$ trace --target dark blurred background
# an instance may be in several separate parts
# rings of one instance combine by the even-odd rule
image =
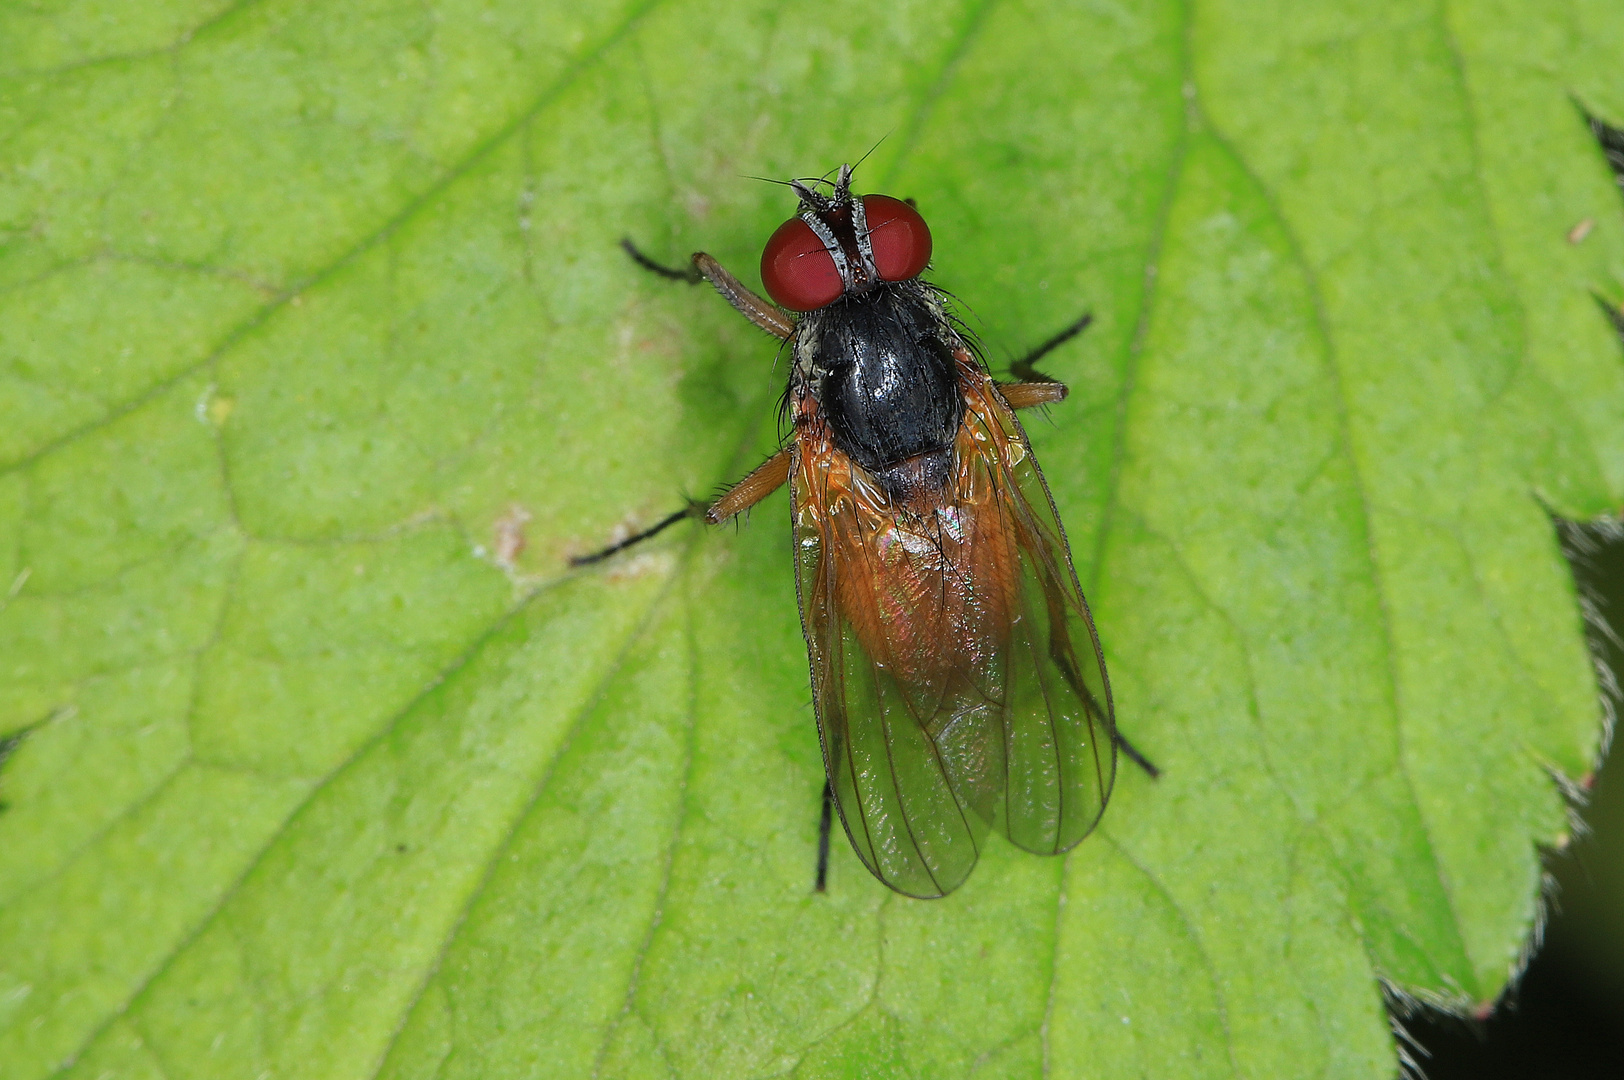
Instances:
[[[1542,945],[1519,982],[1484,1020],[1465,1020],[1424,1009],[1395,1017],[1411,1038],[1407,1048],[1417,1067],[1410,1072],[1434,1080],[1624,1078],[1624,754],[1615,751],[1588,782],[1587,804],[1576,809],[1588,828],[1563,851],[1546,853],[1545,864],[1556,885],[1546,900],[1550,913]],[[1559,524],[1588,618],[1591,649],[1610,671],[1624,677],[1624,526],[1609,521],[1583,525]],[[1624,707],[1611,674],[1602,673],[1601,682],[1615,712]]]

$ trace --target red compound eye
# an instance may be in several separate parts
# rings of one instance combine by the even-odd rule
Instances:
[[[844,287],[833,258],[811,228],[801,218],[792,218],[779,227],[769,239],[764,249],[761,264],[761,277],[768,294],[782,307],[795,311],[812,311],[830,304],[842,295]]]
[[[932,251],[932,241],[929,229],[919,213],[905,202],[883,195],[868,195],[863,197],[863,205],[875,264],[882,279],[888,281],[909,280],[919,275],[929,263]]]

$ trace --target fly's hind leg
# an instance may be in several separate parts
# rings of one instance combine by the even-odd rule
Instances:
[[[719,524],[749,509],[787,482],[791,465],[791,449],[785,448],[778,452],[711,503],[692,501],[683,509],[675,512],[648,528],[590,554],[571,557],[570,565],[579,566],[599,562],[642,541],[649,539],[682,520],[698,517],[710,524]]]
[[[753,292],[705,252],[694,253],[687,269],[668,267],[643,254],[629,239],[622,239],[621,246],[640,266],[667,279],[695,283],[708,280],[732,306],[759,328],[783,341],[794,333],[795,323],[786,313]]]
[[[1154,764],[1111,724],[1106,724],[1110,729],[1114,746],[1143,770],[1152,780],[1159,779],[1162,771]],[[1084,687],[1080,687],[1084,696],[1086,707],[1094,718],[1104,724],[1106,713],[1095,696]]]
[[[822,791],[821,807],[815,883],[815,892],[822,893],[826,892],[833,812],[833,798],[831,785],[826,778]]]
[[[1152,779],[1158,779],[1162,771],[1150,761],[1130,742],[1118,732],[1114,734],[1115,743],[1120,750]]]

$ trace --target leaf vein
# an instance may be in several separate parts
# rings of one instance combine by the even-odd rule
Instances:
[[[688,812],[688,792],[695,762],[700,652],[693,626],[692,597],[685,597],[684,634],[688,651],[689,689],[683,767],[679,782],[677,806],[662,861],[661,873],[648,925],[634,954],[620,1013],[605,1026],[604,1034],[594,1059],[591,1076],[600,1077],[615,1035],[624,1019],[633,1012],[643,966],[663,919],[677,849]],[[690,541],[687,562],[691,563],[699,541],[697,537]],[[656,1042],[660,1042],[656,1027],[648,1024]],[[686,565],[679,573],[686,577]]]
[[[882,186],[889,187],[904,159],[913,151],[935,105],[953,83],[958,68],[978,38],[989,14],[999,0],[983,0],[965,18],[958,32],[944,52],[934,75],[929,81],[923,94],[914,102],[900,138],[897,152],[888,169]]]
[[[513,817],[500,840],[495,844],[474,885],[461,901],[421,979],[401,1008],[400,1018],[379,1052],[370,1077],[378,1076],[424,994],[437,976],[450,949],[460,935],[470,912],[484,895],[504,854],[509,852],[518,833],[550,786],[558,764],[567,754],[582,725],[592,715],[624,668],[631,651],[653,625],[654,616],[672,590],[680,574],[674,574],[654,598],[616,652],[614,659],[569,722],[546,767],[526,802]]]
[[[1105,495],[1089,573],[1088,595],[1097,593],[1100,584],[1106,546],[1113,529],[1127,453],[1125,433],[1129,403],[1135,391],[1137,369],[1155,304],[1156,269],[1164,249],[1171,212],[1182,178],[1189,141],[1189,127],[1186,123],[1181,129],[1168,163],[1163,197],[1156,213],[1149,242],[1145,248],[1140,309],[1121,362],[1122,377],[1114,403],[1101,402],[1096,408],[1101,413],[1114,412],[1110,465],[1105,486]],[[1065,879],[1063,873],[1055,899],[1055,950],[1045,1002],[1041,1050],[1042,1076],[1047,1080],[1052,1066],[1049,1035],[1059,971],[1058,952],[1065,894]],[[1180,82],[1185,84],[1190,78],[1189,35],[1192,23],[1190,9],[1186,6],[1178,38]]]
[[[1386,696],[1391,714],[1401,776],[1424,841],[1434,880],[1450,913],[1450,927],[1460,956],[1466,956],[1460,918],[1438,854],[1437,845],[1422,809],[1416,785],[1407,762],[1404,715],[1391,608],[1375,526],[1376,512],[1358,453],[1348,406],[1348,393],[1319,278],[1294,227],[1274,193],[1228,137],[1202,110],[1203,127],[1253,185],[1284,238],[1310,295],[1316,334],[1320,342],[1327,377],[1331,385],[1337,425],[1336,440],[1349,464],[1363,528],[1369,576],[1377,597]]]
[[[420,691],[383,723],[375,733],[356,747],[351,754],[307,790],[229,884],[191,930],[183,934],[129,995],[124,1005],[114,1009],[104,1021],[92,1027],[78,1046],[49,1076],[62,1076],[75,1060],[122,1016],[131,1013],[165,973],[220,917],[270,851],[309,808],[318,795],[374,747],[390,736],[408,716],[449,678],[472,662],[489,642],[546,589],[537,589],[499,617],[477,636],[467,649],[426,683]]]
[[[219,343],[200,360],[159,381],[99,417],[44,442],[33,451],[0,468],[1,477],[106,426],[132,412],[195,373],[211,366],[301,293],[323,283],[402,228],[560,97],[579,78],[587,72],[663,0],[644,0],[623,21],[567,64],[560,76],[506,124],[474,145],[465,155],[377,227],[362,236],[330,262],[280,290],[277,296],[221,335]]]
[[[1178,900],[1159,878],[1132,856],[1123,845],[1108,833],[1102,832],[1102,838],[1109,842],[1127,864],[1139,873],[1162,898],[1177,918],[1194,947],[1208,976],[1216,1007],[1217,1016],[1224,1033],[1226,1054],[1232,1075],[1241,1076],[1243,1072],[1235,1060],[1234,1051],[1235,1041],[1229,1025],[1227,1004],[1218,975],[1217,967],[1207,949],[1203,936]]]

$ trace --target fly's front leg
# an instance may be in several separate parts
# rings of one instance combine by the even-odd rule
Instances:
[[[598,562],[658,534],[674,524],[689,518],[701,518],[709,524],[719,524],[749,509],[787,482],[792,462],[791,449],[785,448],[778,452],[711,503],[692,501],[684,508],[669,515],[649,528],[590,554],[571,557],[570,565],[580,566]]]
[[[737,310],[758,327],[781,340],[788,340],[794,334],[795,324],[787,314],[749,289],[708,254],[700,252],[692,256],[693,267]]]
[[[759,328],[784,341],[794,334],[795,325],[792,319],[781,310],[749,289],[708,254],[701,252],[693,254],[690,268],[680,269],[665,266],[651,259],[636,248],[629,239],[622,239],[621,246],[640,266],[669,279],[695,283],[708,280],[732,306]]]
[[[623,238],[619,244],[638,265],[651,272],[671,280],[681,281],[692,284],[696,284],[704,278],[694,266],[681,268],[669,267],[656,261],[639,250],[629,238]]]

